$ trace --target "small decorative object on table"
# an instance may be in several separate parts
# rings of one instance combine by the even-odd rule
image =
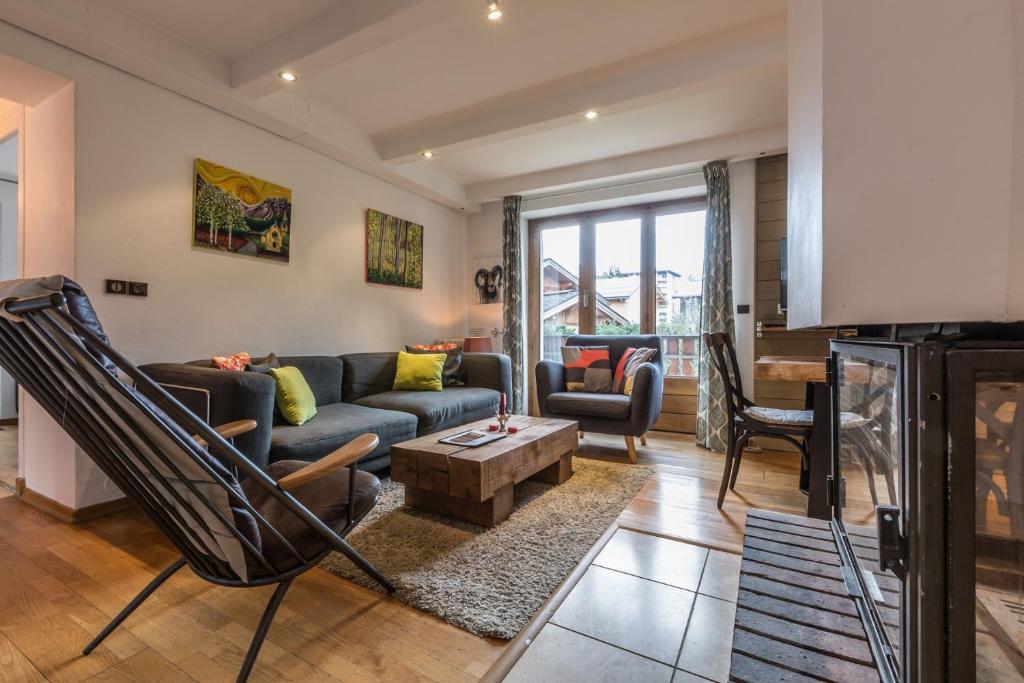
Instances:
[[[502,392],[500,396],[499,409],[496,415],[499,425],[499,432],[506,432],[507,428],[506,424],[512,415],[508,410],[507,398],[506,393]]]

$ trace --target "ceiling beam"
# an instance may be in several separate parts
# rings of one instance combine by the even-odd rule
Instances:
[[[107,13],[107,5],[97,5],[96,14],[79,12],[79,0],[49,0],[37,3],[20,0],[0,0],[0,43],[5,54],[55,73],[73,74],[75,62],[70,52],[40,50],[37,35],[74,51],[318,152],[373,176],[452,208],[473,211],[478,209],[466,196],[465,189],[439,168],[396,167],[381,162],[368,135],[348,124],[332,113],[303,101],[290,92],[282,92],[255,101],[227,87],[227,63],[220,64],[204,55],[197,55],[182,45],[166,42],[159,33],[140,23],[114,12]]]
[[[540,131],[578,124],[582,113],[591,109],[613,114],[712,89],[740,80],[783,71],[786,63],[786,30],[784,17],[777,17],[720,32],[498,98],[457,112],[374,136],[380,156],[386,162],[398,164],[416,161],[424,149],[436,152],[455,152]]]
[[[339,65],[371,50],[404,37],[450,15],[459,4],[450,0],[346,0],[271,40],[262,41],[249,52],[233,60],[230,65],[230,82],[233,89],[249,97],[257,98],[266,96],[288,85],[278,75],[285,68],[304,79]]]
[[[678,144],[657,149],[475,184],[467,187],[469,201],[478,204],[496,200],[509,195],[535,195],[562,189],[578,189],[597,182],[607,186],[612,178],[627,182],[663,175],[674,170],[693,170],[706,161],[715,159],[736,160],[755,157],[763,153],[773,153],[785,150],[787,143],[787,125],[781,125],[754,129],[738,133]]]

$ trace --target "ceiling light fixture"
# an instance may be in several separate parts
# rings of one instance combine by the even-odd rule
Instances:
[[[428,150],[422,152],[422,156],[425,158],[429,159],[433,157],[433,152]]]
[[[584,113],[585,119],[592,120],[598,118],[599,114],[596,110],[590,110]]]
[[[287,82],[294,82],[298,80],[298,78],[296,74],[290,71],[281,71],[278,76],[283,80]]]
[[[487,3],[487,8],[488,12],[487,17],[492,22],[500,19],[503,14],[499,2],[496,0],[489,0]]]

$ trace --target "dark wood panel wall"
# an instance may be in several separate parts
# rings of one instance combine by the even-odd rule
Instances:
[[[831,330],[785,330],[786,316],[779,310],[780,290],[781,240],[786,237],[787,215],[787,154],[757,159],[756,214],[756,295],[755,314],[761,330],[755,340],[755,359],[764,356],[827,356],[829,340]],[[801,383],[755,380],[753,399],[760,405],[783,408],[804,409],[805,387]]]

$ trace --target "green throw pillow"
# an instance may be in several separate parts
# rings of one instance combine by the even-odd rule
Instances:
[[[297,426],[302,425],[316,415],[316,405],[315,398],[307,382],[298,368],[291,366],[277,368],[270,368],[269,372],[276,382],[276,405],[287,422]]]
[[[427,391],[442,391],[442,373],[447,355],[443,353],[431,354],[416,354],[399,351],[396,374],[392,390]]]

